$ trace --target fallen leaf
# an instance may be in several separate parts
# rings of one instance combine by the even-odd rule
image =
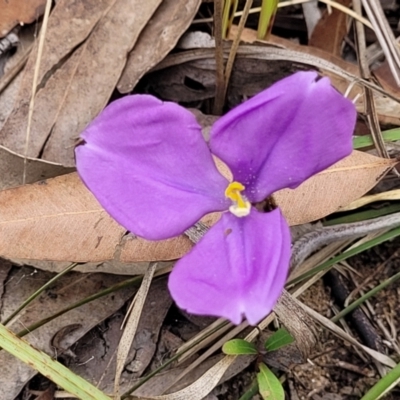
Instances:
[[[395,189],[389,191],[377,193],[375,194],[364,196],[352,202],[345,206],[340,208],[338,211],[342,212],[357,209],[374,202],[383,201],[387,201],[400,200],[400,189]]]
[[[134,262],[168,260],[179,258],[192,248],[192,242],[184,235],[161,241],[148,241],[128,233],[110,217],[80,180],[77,174],[73,173],[33,184],[6,190],[0,192],[0,256],[10,259],[28,259],[62,261],[93,262],[112,260],[125,263]],[[382,159],[355,150],[350,156],[323,172],[311,178],[294,190],[285,189],[274,194],[275,201],[282,209],[290,225],[300,224],[319,219],[358,198],[373,187],[379,180],[397,161]]]
[[[142,30],[163,0],[149,0],[145,2],[138,0],[116,0],[105,16],[97,24],[82,48],[82,52],[75,58],[74,69],[70,75],[66,92],[57,102],[57,113],[51,127],[51,131],[47,130],[47,135],[51,134],[43,149],[43,158],[69,166],[75,166],[74,151],[74,143],[82,131],[107,104],[113,92],[124,67],[129,53],[135,44]],[[53,84],[58,92],[62,81],[58,80]],[[52,98],[51,91],[46,95]]]
[[[37,158],[42,150],[51,130],[58,107],[58,103],[65,94],[65,86],[68,82],[64,82],[59,94],[49,92],[47,100],[43,95],[43,91],[47,85],[47,80],[64,67],[65,61],[68,55],[80,49],[80,45],[89,35],[107,9],[116,0],[88,0],[73,2],[66,0],[59,0],[50,14],[38,76],[39,88],[34,109],[28,155]],[[0,144],[17,153],[24,154],[26,137],[28,111],[32,90],[32,85],[38,50],[36,42],[33,48],[22,74],[22,80],[17,99],[15,101],[14,108],[0,132]]]
[[[126,235],[125,229],[115,222],[99,204],[92,194],[84,185],[76,173],[73,173],[33,184],[10,189],[0,192],[0,255],[6,258],[90,262],[112,260],[127,262],[146,261],[155,259],[168,260],[180,257],[192,247],[190,240],[184,236],[164,241],[149,241],[130,235]]]
[[[193,0],[177,3],[170,0],[152,0],[145,3],[139,1],[109,0],[96,1],[90,0],[74,3],[64,0],[60,0],[51,14],[40,66],[38,90],[35,99],[28,150],[28,156],[36,158],[41,158],[70,167],[74,166],[74,145],[80,133],[87,125],[107,104],[126,66],[125,73],[130,85],[166,55],[176,43],[192,19],[201,1]],[[37,52],[36,45],[24,70],[21,86],[14,108],[0,132],[0,144],[19,154],[25,154],[28,111]],[[149,27],[140,35],[148,23]],[[149,20],[157,13],[149,25]],[[64,40],[67,35],[70,40]],[[138,47],[134,48],[138,40]]]
[[[158,345],[160,332],[167,312],[172,302],[167,286],[167,279],[164,277],[153,282],[146,300],[139,323],[138,329],[129,352],[129,358],[121,378],[121,393],[127,390],[133,385],[132,380],[139,378],[150,364]],[[122,316],[117,314],[106,323],[107,329],[102,330],[102,335],[94,335],[90,332],[78,342],[73,352],[78,356],[69,366],[73,371],[93,383],[106,393],[113,393],[116,359],[115,355],[122,333],[121,327],[122,323]],[[93,361],[85,363],[90,357],[94,357]],[[162,353],[165,357],[165,347]]]
[[[129,287],[119,291],[85,304],[66,313],[51,321],[24,337],[35,347],[54,357],[60,355],[61,349],[56,348],[56,340],[61,343],[71,345],[102,321],[122,307],[125,302],[134,294],[135,288]],[[70,273],[60,278],[16,317],[7,327],[17,332],[44,318],[52,315],[79,300],[99,292],[101,288],[109,287],[126,279],[125,277],[107,274],[90,274]],[[7,317],[29,296],[52,278],[52,274],[26,267],[22,268],[14,267],[8,278],[6,291],[2,297],[2,306],[1,313],[2,319]],[[25,385],[36,373],[30,366],[16,359],[9,353],[1,350],[0,355],[1,372],[0,377],[0,386],[1,400],[13,400]]]
[[[339,57],[341,57],[344,39],[347,34],[347,15],[340,10],[335,8],[328,12],[328,10],[324,10],[322,17],[318,22],[315,27],[309,40],[309,45],[320,49]],[[338,3],[347,7],[351,5],[351,0],[337,0]]]
[[[333,212],[359,198],[365,193],[375,186],[379,181],[398,161],[376,157],[369,154],[357,151],[353,151],[351,155],[335,164],[331,167],[307,180],[294,190],[288,189],[284,189],[275,193],[273,197],[276,203],[282,210],[285,217],[290,225],[297,225],[319,219]]]
[[[59,164],[32,158],[27,158],[26,163],[25,164],[24,157],[11,151],[0,145],[0,190],[17,186],[22,185],[23,181],[23,176],[24,164],[26,167],[26,183],[33,183],[37,181],[54,177],[64,174],[70,173],[75,169],[71,168],[66,168]]]
[[[201,0],[164,0],[142,32],[134,48],[129,55],[125,68],[118,83],[117,88],[120,93],[127,93],[132,90],[143,75],[166,56],[174,47],[183,33],[186,31],[193,19],[201,3]]]
[[[44,12],[46,0],[0,0],[0,38],[4,37],[14,27],[19,24],[21,25],[31,23],[38,19]]]

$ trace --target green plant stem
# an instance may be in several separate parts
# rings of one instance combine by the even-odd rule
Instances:
[[[331,319],[331,321],[336,323],[337,322],[346,315],[351,312],[365,301],[376,294],[377,293],[381,290],[385,288],[389,285],[393,283],[400,278],[400,272],[397,273],[377,286],[368,292],[358,299],[353,302],[335,316]]]
[[[373,146],[373,140],[371,135],[364,135],[362,136],[358,136],[354,137],[353,142],[353,148],[355,149]],[[400,130],[399,128],[395,128],[393,129],[387,130],[382,132],[383,140],[386,142],[390,142],[400,140]]]
[[[223,14],[222,19],[222,38],[225,39],[227,38],[229,30],[232,24],[234,17],[234,15],[237,9],[238,4],[238,0],[226,0],[224,4]]]
[[[376,400],[379,398],[394,386],[400,379],[400,364],[398,364],[374,385],[360,400]]]
[[[7,325],[17,314],[29,304],[44,291],[60,278],[68,272],[70,271],[78,265],[78,263],[73,263],[67,267],[62,271],[51,279],[44,285],[25,300],[14,312],[3,321],[1,322],[3,325]]]
[[[260,11],[259,22],[257,30],[257,38],[262,40],[266,39],[271,31],[274,20],[278,5],[278,0],[262,0],[261,10]]]

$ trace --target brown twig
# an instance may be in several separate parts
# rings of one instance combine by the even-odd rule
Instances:
[[[224,66],[224,55],[222,35],[222,20],[223,0],[215,0],[214,5],[214,27],[215,49],[216,71],[216,88],[214,105],[213,112],[216,115],[221,115],[222,113],[224,101],[224,89],[225,85]]]

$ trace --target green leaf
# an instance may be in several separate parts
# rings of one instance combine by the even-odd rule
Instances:
[[[261,363],[259,364],[260,371],[257,375],[257,379],[259,388],[259,392],[264,400],[284,400],[285,396],[283,388],[279,380],[265,364]]]
[[[367,147],[373,145],[373,140],[371,135],[366,135],[364,136],[355,136],[353,140],[353,148],[355,149]],[[386,142],[390,142],[400,140],[400,130],[399,128],[396,128],[388,130],[382,132],[382,136],[384,141]]]
[[[230,355],[241,355],[258,354],[257,347],[256,349],[255,345],[245,340],[241,339],[234,339],[229,341],[228,341],[223,345],[222,350],[225,354]]]
[[[272,351],[277,350],[282,347],[286,346],[294,342],[295,340],[285,328],[279,328],[265,343],[265,347],[267,351]]]
[[[362,398],[361,400],[375,400],[379,399],[386,394],[397,385],[400,381],[400,364],[398,364],[375,384]]]
[[[257,32],[257,38],[263,40],[267,39],[272,29],[272,27],[275,17],[278,6],[278,0],[262,0],[260,14],[258,27]]]

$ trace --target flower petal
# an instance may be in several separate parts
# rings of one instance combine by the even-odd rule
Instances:
[[[190,112],[176,104],[162,101],[147,95],[134,95],[115,101],[102,112],[81,135],[84,143],[76,148],[77,169],[82,179],[104,208],[123,226],[137,235],[150,240],[165,239],[179,234],[191,226],[207,213],[227,209],[230,203],[223,194],[228,182],[217,170],[207,145],[202,136],[200,127],[195,118]]]
[[[253,209],[248,217],[239,218],[228,212],[223,214],[221,218],[195,247],[175,265],[169,279],[169,287],[171,294],[178,306],[194,314],[208,315],[224,317],[236,324],[240,323],[244,315],[251,325],[255,325],[272,310],[284,286],[287,275],[290,257],[290,231],[279,209],[263,214]]]
[[[210,150],[230,167],[235,180],[246,186],[245,194],[251,202],[261,201],[274,192],[283,188],[294,188],[313,175],[323,170],[348,155],[352,149],[352,135],[356,118],[355,106],[332,87],[328,78],[319,79],[316,72],[299,72],[278,82],[231,111],[216,122],[211,131]]]

